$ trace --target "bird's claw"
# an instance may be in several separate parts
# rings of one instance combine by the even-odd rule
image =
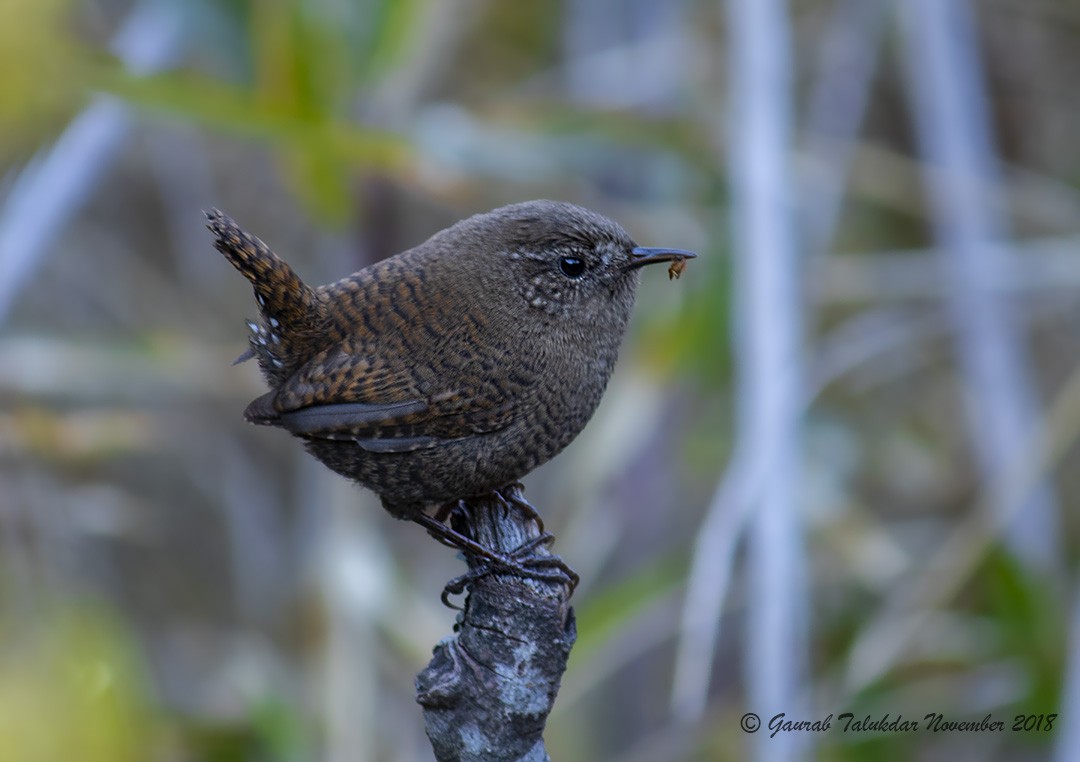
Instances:
[[[508,555],[492,553],[483,557],[483,561],[447,583],[441,595],[441,601],[449,608],[461,609],[449,600],[449,596],[463,594],[467,587],[485,577],[498,573],[507,573],[523,578],[545,582],[565,584],[569,586],[569,595],[572,595],[580,580],[579,576],[558,556],[536,555],[535,551],[540,547],[550,544],[555,539],[553,535],[545,532],[521,545]]]
[[[452,527],[455,517],[467,518],[470,506],[464,499],[442,505],[434,515],[420,514],[413,519],[426,528],[429,534],[443,544],[462,551],[474,565],[465,573],[448,582],[441,595],[442,602],[450,608],[460,608],[448,601],[450,596],[463,594],[467,587],[478,580],[496,573],[508,573],[524,578],[547,582],[568,584],[571,596],[579,583],[579,576],[558,556],[535,554],[539,548],[550,545],[556,538],[545,530],[543,522],[535,508],[524,497],[521,483],[513,483],[492,494],[506,512],[517,509],[529,520],[535,522],[540,534],[530,539],[507,554],[497,552]]]

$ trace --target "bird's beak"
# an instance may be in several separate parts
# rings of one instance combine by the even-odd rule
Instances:
[[[686,250],[662,248],[636,247],[631,252],[632,258],[626,269],[632,269],[651,264],[666,262],[672,262],[697,257],[696,253]]]

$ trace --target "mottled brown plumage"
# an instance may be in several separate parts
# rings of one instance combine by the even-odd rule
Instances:
[[[431,507],[503,488],[557,454],[579,433],[594,412],[609,379],[632,308],[641,265],[695,255],[677,250],[640,249],[617,223],[567,202],[533,201],[502,208],[461,221],[418,246],[326,286],[310,288],[264,244],[215,209],[207,214],[215,245],[253,285],[262,316],[261,324],[250,322],[250,349],[272,390],[249,404],[244,416],[251,422],[281,427],[304,440],[307,449],[330,468],[375,491],[392,515],[412,520]]]

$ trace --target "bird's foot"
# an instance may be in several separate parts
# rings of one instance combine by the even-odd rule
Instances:
[[[526,520],[535,522],[539,533],[508,553],[496,551],[455,528],[454,523],[461,527],[468,527],[471,508],[467,501],[461,500],[445,504],[433,515],[419,514],[412,519],[427,529],[428,533],[444,545],[460,550],[465,554],[471,566],[470,570],[450,581],[445,587],[441,597],[444,604],[452,608],[459,608],[449,602],[449,596],[463,593],[468,586],[480,579],[495,573],[507,573],[526,578],[549,582],[568,584],[571,596],[579,581],[579,576],[557,556],[536,554],[537,549],[551,544],[556,538],[545,530],[537,511],[522,495],[522,485],[514,483],[492,494],[499,505],[508,512],[516,509],[524,514]]]
[[[524,497],[524,485],[520,482],[514,482],[496,492],[503,502],[517,508],[525,514],[527,518],[535,522],[541,534],[546,533],[544,523],[537,509]]]
[[[447,517],[455,510],[464,505],[464,501],[460,501],[456,504],[452,503],[440,508],[434,517],[420,512],[412,520],[427,529],[429,535],[448,547],[454,548],[468,554],[491,560],[501,559],[500,555],[468,536],[459,532],[446,523]]]
[[[535,554],[536,549],[550,544],[555,539],[553,535],[546,532],[531,539],[508,554],[504,555],[489,551],[482,557],[482,561],[446,584],[441,596],[443,604],[451,608],[461,608],[450,602],[449,596],[463,594],[466,588],[482,578],[499,573],[511,574],[523,578],[546,582],[566,584],[569,588],[569,595],[572,595],[580,580],[579,575],[558,556]]]
[[[541,534],[546,532],[543,520],[539,512],[524,496],[524,485],[520,482],[515,482],[495,491],[491,494],[501,505],[507,511],[516,508],[523,513],[526,519],[535,522]],[[467,510],[468,505],[466,500],[458,500],[442,504],[433,515],[433,519],[445,525],[453,514]],[[454,541],[449,542],[442,537],[431,532],[437,539],[453,547]]]

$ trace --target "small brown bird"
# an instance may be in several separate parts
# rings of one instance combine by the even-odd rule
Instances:
[[[542,200],[511,205],[465,219],[415,247],[330,284],[313,289],[265,245],[216,209],[206,213],[217,249],[253,284],[262,322],[250,322],[250,350],[240,359],[256,358],[271,390],[248,405],[244,417],[253,423],[280,427],[301,438],[309,452],[330,468],[376,492],[391,515],[424,523],[430,509],[509,486],[565,448],[589,421],[609,380],[629,318],[642,265],[694,258],[687,250],[639,248],[621,226],[602,216],[572,204]]]

